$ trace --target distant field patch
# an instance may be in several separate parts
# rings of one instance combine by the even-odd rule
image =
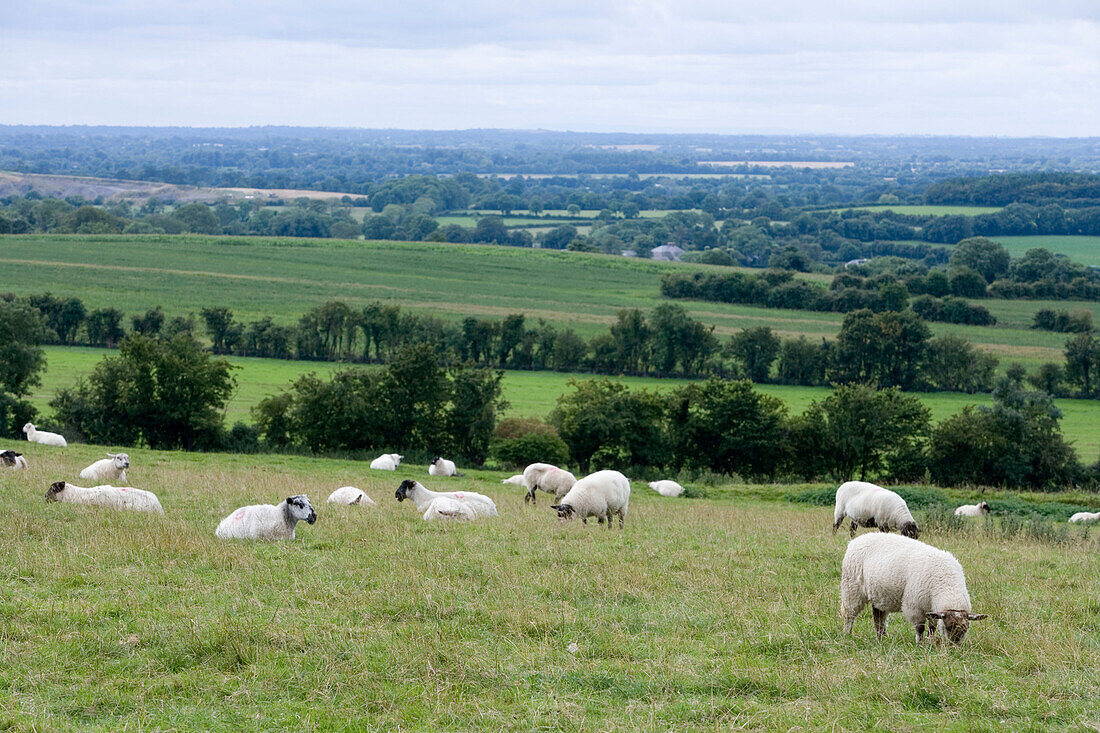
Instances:
[[[1004,207],[932,205],[868,205],[870,206],[849,207],[834,209],[834,211],[855,210],[859,211],[882,212],[890,211],[902,215],[925,216],[944,216],[951,215],[974,216],[981,214],[996,213]]]
[[[1082,264],[1100,266],[1100,236],[1060,235],[1038,235],[1034,236],[996,236],[990,238],[1004,245],[1013,257],[1022,256],[1027,250],[1035,248],[1046,248],[1058,254],[1064,254],[1074,261]]]
[[[856,164],[851,161],[775,161],[741,160],[739,161],[699,161],[698,165],[707,165],[715,167],[743,167],[790,168],[827,169],[838,169],[852,167]]]

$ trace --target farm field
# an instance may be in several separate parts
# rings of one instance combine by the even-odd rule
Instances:
[[[951,215],[974,216],[981,214],[994,213],[999,211],[1004,207],[936,205],[871,205],[867,206],[848,207],[833,209],[837,211],[852,210],[877,212],[892,211],[901,215],[924,216],[942,216]]]
[[[537,507],[524,507],[519,488],[499,484],[504,472],[470,471],[466,478],[429,481],[425,466],[404,465],[395,473],[368,470],[362,462],[269,455],[182,454],[131,448],[131,482],[156,492],[167,514],[151,516],[42,502],[47,484],[74,475],[104,449],[78,445],[59,451],[29,445],[30,470],[0,475],[8,510],[0,605],[0,726],[16,730],[591,730],[870,729],[887,725],[894,730],[1090,730],[1100,724],[1100,670],[1094,662],[1100,648],[1096,530],[1064,525],[1045,542],[999,531],[995,521],[955,529],[928,521],[922,538],[957,555],[965,570],[974,610],[990,617],[974,624],[961,647],[914,643],[909,625],[894,613],[885,640],[876,640],[866,608],[847,637],[837,615],[839,570],[848,535],[830,533],[831,508],[784,502],[783,493],[807,487],[709,486],[710,499],[665,499],[636,482],[624,531],[557,522],[541,496]],[[219,542],[212,531],[235,507],[307,492],[319,513],[315,525],[300,524],[293,543]],[[501,516],[475,523],[429,524],[392,492],[404,476],[419,476],[435,488],[484,492],[496,500]],[[324,505],[329,491],[343,484],[359,485],[380,504],[374,509]]]
[[[990,238],[1004,245],[1013,257],[1022,256],[1029,249],[1044,247],[1057,254],[1064,254],[1074,261],[1085,265],[1100,266],[1100,236],[1054,235],[1038,235],[1036,236],[996,236]]]
[[[227,427],[238,421],[252,423],[250,410],[266,396],[283,391],[302,374],[314,372],[324,376],[347,366],[342,364],[253,358],[227,357],[238,368],[234,373],[239,384],[226,412]],[[553,372],[506,371],[504,382],[504,396],[510,404],[506,416],[524,417],[531,416],[544,417],[555,407],[558,396],[570,391],[569,380],[594,378],[594,375]],[[30,400],[43,416],[52,414],[48,404],[58,390],[72,385],[80,377],[88,374],[103,357],[115,353],[105,349],[46,346],[47,368],[43,375],[42,385],[33,391]],[[1067,439],[1074,441],[1080,457],[1088,464],[1100,458],[1100,401],[1062,399],[1055,401],[1065,414],[1061,425]],[[960,411],[966,405],[992,403],[989,394],[933,393],[916,393],[931,411],[934,423]],[[825,398],[831,391],[826,387],[806,387],[782,385],[758,385],[757,390],[784,400],[791,414],[802,413],[811,402]],[[614,378],[632,388],[671,389],[686,384],[689,380],[634,377]]]

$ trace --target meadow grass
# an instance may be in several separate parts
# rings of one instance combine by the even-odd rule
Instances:
[[[921,539],[954,553],[964,566],[974,609],[991,617],[975,625],[961,647],[915,643],[905,619],[893,614],[885,641],[876,641],[867,610],[847,637],[837,616],[839,573],[847,535],[830,533],[831,508],[783,502],[788,487],[723,485],[708,499],[666,499],[635,483],[625,531],[557,521],[544,500],[525,508],[519,487],[500,485],[504,472],[470,471],[464,479],[430,480],[424,466],[403,466],[395,473],[372,471],[360,462],[294,457],[167,453],[132,448],[131,482],[159,494],[164,517],[44,503],[47,483],[74,475],[103,448],[25,446],[31,469],[0,474],[8,511],[0,588],[0,727],[16,730],[576,730],[1091,730],[1100,724],[1100,611],[1096,529],[1072,527],[1055,542],[978,531],[927,530]],[[320,515],[316,525],[300,525],[293,543],[221,542],[212,535],[219,520],[244,503],[276,502],[294,493],[309,493]],[[430,524],[391,496],[399,480],[416,476],[435,489],[477,490],[495,498],[501,517],[476,523]],[[326,506],[326,494],[343,484],[359,485],[380,504],[374,509]]]
[[[1013,257],[1019,257],[1025,254],[1028,249],[1045,248],[1055,253],[1067,255],[1072,261],[1087,265],[1100,265],[1100,236],[1064,235],[1036,235],[1034,236],[995,236],[990,238],[1004,245]]]
[[[891,211],[902,215],[925,216],[939,216],[954,215],[973,216],[998,212],[1004,207],[996,206],[968,206],[946,205],[892,205],[886,204],[839,208],[832,211],[840,211],[851,210],[877,212]]]

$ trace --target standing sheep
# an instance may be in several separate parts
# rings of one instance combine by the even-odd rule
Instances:
[[[660,481],[649,482],[648,485],[651,489],[663,496],[670,497],[677,497],[683,494],[684,490],[683,486],[676,482],[671,480],[658,480]]]
[[[1074,523],[1084,523],[1100,521],[1100,512],[1077,512],[1070,517],[1069,522]]]
[[[939,626],[946,638],[955,644],[960,643],[968,630],[970,621],[987,618],[985,614],[973,614],[962,567],[953,555],[914,539],[891,534],[866,534],[849,542],[843,561],[840,594],[844,633],[850,633],[855,620],[865,605],[871,603],[876,634],[881,639],[885,636],[887,614],[901,611],[913,626],[917,643],[921,642],[928,620],[933,622],[930,637]]]
[[[536,504],[536,490],[542,490],[555,495],[555,500],[560,501],[569,491],[573,487],[577,480],[573,474],[550,464],[535,463],[527,466],[524,471],[523,475],[528,491],[524,498],[525,503]]]
[[[456,468],[456,464],[452,461],[436,456],[432,460],[429,466],[429,474],[433,476],[455,476],[459,475]]]
[[[24,425],[23,430],[29,441],[51,446],[60,447],[67,447],[67,442],[64,437],[56,433],[44,431],[38,431],[32,423],[29,422]]]
[[[630,481],[618,471],[604,470],[589,475],[577,481],[561,500],[559,504],[550,507],[556,510],[560,520],[569,520],[578,515],[585,524],[589,516],[596,516],[600,522],[606,520],[610,530],[612,515],[618,515],[619,524],[622,529],[628,509],[630,490]]]
[[[317,516],[306,495],[294,495],[277,505],[251,505],[239,508],[221,521],[216,529],[215,534],[219,539],[250,539],[274,541],[295,539],[295,528],[297,523],[303,520],[310,524],[315,523]]]
[[[126,471],[130,466],[130,460],[128,454],[124,453],[115,454],[107,453],[108,458],[99,460],[83,469],[79,474],[81,478],[100,481],[111,482],[117,481],[124,485],[127,483]]]
[[[26,469],[28,465],[26,458],[20,453],[9,449],[0,451],[0,464],[4,467],[16,469]]]
[[[402,458],[399,454],[394,453],[392,454],[384,454],[371,461],[370,466],[371,469],[395,471]]]
[[[841,485],[836,493],[833,530],[834,534],[846,517],[850,519],[850,536],[854,538],[857,527],[878,527],[883,533],[898,529],[904,536],[914,539],[918,539],[920,531],[903,498],[894,492],[866,482],[850,481]]]
[[[51,485],[45,496],[46,502],[62,502],[74,504],[98,506],[120,510],[129,510],[150,512],[160,514],[164,512],[158,499],[153,493],[138,489],[105,485],[90,487],[81,487],[58,480]]]
[[[990,513],[990,507],[988,503],[984,501],[978,504],[962,505],[956,508],[954,515],[959,516],[973,517],[982,516]]]
[[[345,486],[337,489],[330,494],[326,502],[344,505],[376,506],[376,503],[360,489],[350,486]]]
[[[428,514],[434,502],[446,499],[433,512],[445,517],[456,511],[465,515],[465,510],[455,510],[451,501],[467,505],[473,513],[473,517],[462,516],[468,518],[499,516],[493,499],[475,492],[434,492],[413,480],[404,480],[395,492],[395,498],[400,502],[409,498],[416,506],[418,511],[424,513],[424,519],[431,519]]]

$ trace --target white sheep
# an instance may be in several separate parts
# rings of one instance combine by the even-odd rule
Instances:
[[[458,500],[443,496],[435,499],[430,502],[423,514],[423,519],[427,521],[440,520],[475,520],[478,515],[471,505]]]
[[[345,505],[376,506],[376,503],[360,489],[350,486],[345,486],[337,489],[330,494],[326,502]]]
[[[455,476],[459,475],[456,468],[456,464],[452,461],[436,456],[432,460],[429,466],[429,474],[433,476]]]
[[[130,460],[128,454],[124,453],[115,454],[107,453],[108,458],[99,460],[83,469],[79,474],[81,478],[109,482],[120,481],[124,486],[127,482],[126,471],[130,466]]]
[[[51,485],[45,496],[46,502],[62,502],[81,505],[90,505],[122,510],[146,511],[159,514],[165,514],[158,499],[152,492],[128,487],[117,487],[109,485],[103,485],[91,487],[82,487],[58,480]]]
[[[928,620],[933,622],[930,637],[939,627],[947,639],[956,644],[960,643],[967,632],[970,621],[986,618],[985,614],[973,614],[962,567],[953,555],[911,538],[890,534],[866,534],[849,542],[843,561],[841,581],[841,611],[845,633],[850,633],[855,620],[865,605],[871,603],[876,633],[880,639],[885,635],[887,614],[901,611],[913,626],[917,643],[921,642]]]
[[[577,480],[573,474],[550,464],[540,463],[536,463],[526,466],[523,475],[528,491],[524,498],[525,503],[536,504],[536,491],[541,490],[554,494],[556,500],[560,502],[573,486]]]
[[[455,509],[448,501],[453,501],[467,505],[474,514],[472,518],[498,516],[497,509],[492,499],[487,496],[474,492],[436,492],[428,489],[418,482],[413,480],[404,480],[395,492],[395,497],[399,502],[409,498],[416,506],[418,511],[424,514],[424,519],[430,519],[429,512],[433,503],[441,499],[449,500],[440,504],[433,512],[447,517],[446,512],[461,511]]]
[[[250,505],[239,508],[221,521],[216,529],[215,534],[219,539],[250,539],[274,541],[283,540],[294,540],[296,523],[303,520],[310,524],[315,523],[317,516],[306,495],[294,495],[277,505]]]
[[[501,484],[507,484],[523,486],[524,488],[528,488],[525,478],[522,474],[518,474],[502,480]]]
[[[954,515],[958,516],[973,517],[982,516],[990,513],[990,507],[988,503],[984,501],[977,504],[961,505],[955,509]]]
[[[683,494],[684,490],[683,486],[676,482],[671,480],[658,480],[660,481],[649,482],[647,486],[663,496],[670,497],[677,497]]]
[[[28,468],[28,464],[26,458],[20,453],[9,449],[0,451],[0,466],[15,469],[24,469]]]
[[[384,454],[371,461],[370,466],[371,469],[395,471],[403,457],[398,454],[395,453],[391,454]]]
[[[612,515],[617,515],[622,529],[628,509],[630,490],[630,482],[621,472],[610,470],[602,470],[589,475],[577,481],[563,497],[558,504],[550,507],[556,510],[560,520],[568,520],[578,515],[585,524],[589,516],[596,516],[601,524],[605,519],[610,530]]]
[[[1077,512],[1070,517],[1069,522],[1074,523],[1085,523],[1089,522],[1100,521],[1100,512]]]
[[[29,422],[24,425],[23,430],[29,441],[57,447],[67,447],[67,442],[64,437],[56,433],[45,431],[38,431],[32,423]]]
[[[878,527],[883,533],[898,529],[904,536],[914,539],[918,539],[920,531],[903,498],[894,492],[870,483],[857,481],[850,481],[841,485],[836,492],[833,531],[834,535],[846,516],[850,521],[850,536],[854,537],[857,527]]]

